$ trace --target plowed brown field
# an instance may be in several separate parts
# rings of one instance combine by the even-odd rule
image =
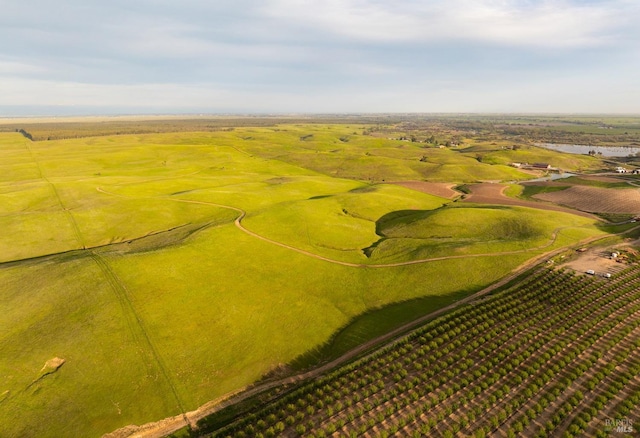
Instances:
[[[483,204],[491,204],[515,206],[519,206],[546,210],[555,211],[560,211],[596,219],[596,217],[588,213],[553,205],[532,201],[522,200],[508,197],[504,195],[505,185],[493,183],[479,183],[468,186],[471,193],[464,198],[462,202],[467,202]]]
[[[594,187],[577,186],[573,186],[565,190],[534,195],[534,198],[543,200],[566,206],[588,212],[601,213],[621,213],[640,214],[640,189],[610,189]]]

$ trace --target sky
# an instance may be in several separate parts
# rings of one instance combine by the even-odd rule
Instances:
[[[640,0],[146,0],[0,0],[0,115],[169,114],[410,113],[477,112],[560,113],[640,113]]]

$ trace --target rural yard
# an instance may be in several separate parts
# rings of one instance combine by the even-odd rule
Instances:
[[[580,254],[573,260],[562,264],[561,266],[571,269],[581,274],[585,274],[589,271],[594,271],[595,275],[602,276],[607,273],[613,275],[625,268],[626,264],[620,262],[623,260],[614,259],[610,255],[615,251],[611,248],[607,249],[596,248],[598,249],[590,249]]]

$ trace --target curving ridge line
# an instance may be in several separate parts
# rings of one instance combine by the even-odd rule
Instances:
[[[245,228],[241,221],[246,215],[246,211],[236,207],[202,201],[196,201],[180,199],[168,199],[172,201],[178,202],[207,205],[234,210],[240,213],[234,222],[236,227],[245,233],[255,238],[311,257],[332,263],[350,267],[378,267],[375,265],[369,265],[346,262],[328,258],[302,249],[298,248],[267,238]]]
[[[243,232],[255,238],[316,259],[343,266],[359,268],[383,268],[398,267],[431,262],[465,258],[482,257],[493,257],[518,254],[545,249],[551,246],[556,242],[559,232],[564,229],[573,227],[562,227],[556,228],[553,232],[549,243],[535,248],[502,252],[446,256],[392,263],[382,264],[361,264],[341,261],[322,256],[281,242],[276,241],[260,235],[244,227],[242,220],[246,215],[246,211],[237,207],[209,202],[192,200],[156,197],[155,199],[162,199],[170,201],[177,202],[212,206],[232,210],[238,212],[239,214],[234,221],[235,226]],[[128,196],[123,195],[106,191],[100,187],[96,187],[96,190],[101,193],[119,197],[128,198]]]

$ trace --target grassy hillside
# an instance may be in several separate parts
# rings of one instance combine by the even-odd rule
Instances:
[[[601,165],[600,159],[592,156],[571,154],[558,154],[553,151],[538,147],[532,146],[527,146],[521,147],[515,150],[507,149],[502,149],[496,150],[494,145],[493,149],[487,148],[487,152],[475,152],[482,156],[482,162],[489,164],[497,164],[508,165],[515,162],[520,163],[546,163],[554,167],[565,170],[584,171],[599,169]]]
[[[438,149],[361,135],[362,125],[242,128],[226,132],[134,135],[33,142],[17,134],[0,134],[0,223],[5,231],[0,242],[0,412],[1,436],[97,436],[128,424],[150,422],[194,408],[209,400],[252,383],[270,370],[326,343],[339,330],[367,311],[414,298],[437,297],[433,302],[444,303],[446,297],[465,295],[497,280],[524,261],[540,252],[601,233],[590,220],[570,215],[504,207],[499,209],[454,206],[451,201],[397,186],[371,183],[405,178],[462,181],[469,179],[525,177],[513,168],[479,162],[459,151]],[[379,264],[415,261],[453,255],[467,257],[387,267]],[[382,325],[391,328],[412,315],[395,314]],[[56,357],[66,362],[49,375],[45,363]],[[566,227],[556,241],[552,241],[555,228]],[[233,222],[245,213],[241,229]],[[503,256],[494,253],[528,250]],[[489,252],[495,256],[468,257]]]
[[[469,152],[467,148],[441,148],[426,144],[365,135],[360,135],[362,127],[333,125],[323,126],[285,125],[277,128],[265,128],[250,130],[250,135],[238,130],[230,133],[225,133],[225,137],[243,140],[237,145],[240,149],[261,157],[275,158],[332,176],[375,182],[415,179],[444,182],[471,182],[481,180],[526,180],[532,176],[502,164],[485,163],[478,160],[475,152]]]
[[[371,253],[371,258],[380,262],[439,257],[494,253],[504,253],[535,248],[544,249],[557,246],[555,232],[562,236],[563,228],[573,227],[587,233],[591,220],[558,212],[542,211],[519,207],[493,206],[475,206],[467,204],[433,211],[413,211],[397,212],[387,217],[383,217],[378,223],[378,232],[382,237]]]

